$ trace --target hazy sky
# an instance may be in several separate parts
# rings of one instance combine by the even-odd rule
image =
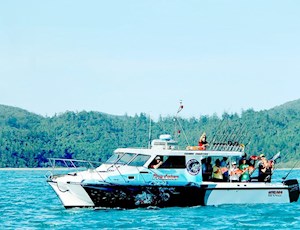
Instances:
[[[181,99],[186,108],[180,113],[185,117],[217,114],[237,112],[251,108],[255,110],[268,109],[286,102],[300,98],[300,1],[253,0],[249,1],[211,0],[204,1],[198,0],[124,0],[96,1],[54,0],[49,1],[33,0],[12,0],[0,2],[0,104],[19,107],[38,114],[50,116],[67,111],[97,111],[117,115],[134,115],[143,112],[155,117],[175,114]]]

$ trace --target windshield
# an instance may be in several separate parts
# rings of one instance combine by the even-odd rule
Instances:
[[[115,163],[118,164],[127,164],[133,157],[134,156],[136,155],[132,153],[126,153]]]
[[[147,162],[150,157],[149,155],[138,155],[134,160],[129,163],[130,166],[142,166]]]
[[[123,153],[116,153],[118,154],[114,154],[105,162],[108,164],[114,164],[125,154]]]
[[[108,164],[126,164],[136,155],[132,153],[115,153],[117,154],[113,154],[106,162]]]

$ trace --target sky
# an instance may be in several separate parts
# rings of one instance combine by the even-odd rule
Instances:
[[[146,113],[153,117],[175,115],[181,99],[184,106],[181,115],[186,118],[225,113],[240,113],[244,110],[251,109],[258,111],[268,109],[300,98],[300,16],[300,1],[253,0],[249,1],[215,0],[115,0],[108,1],[94,0],[81,1],[77,0],[54,0],[50,1],[30,0],[0,1],[0,104],[18,107],[43,116],[51,116],[68,111],[96,111],[116,115],[131,115]]]

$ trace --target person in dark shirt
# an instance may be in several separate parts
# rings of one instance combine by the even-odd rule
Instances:
[[[211,162],[211,157],[208,157],[205,162],[205,172],[203,172],[203,181],[211,181],[212,179],[212,174],[213,168]]]
[[[258,164],[259,173],[258,176],[258,181],[261,182],[271,182],[271,177],[273,170],[273,163],[266,158],[264,154],[261,154],[260,156],[260,160]]]
[[[154,161],[150,164],[150,168],[156,169],[160,167],[163,163],[163,161],[162,161],[160,156],[157,156]]]

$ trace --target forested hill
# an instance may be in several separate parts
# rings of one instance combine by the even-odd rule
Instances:
[[[0,105],[0,167],[44,167],[48,165],[47,158],[52,157],[61,157],[92,160],[106,160],[117,147],[148,147],[149,123],[149,117],[145,114],[133,116],[115,116],[98,112],[68,112],[50,117],[45,117],[34,114],[22,109],[8,106]],[[179,119],[180,123],[183,128],[177,138],[182,148],[188,145],[196,145],[200,134],[205,131],[208,136],[208,141],[223,141],[228,140],[237,141],[246,145],[246,151],[251,155],[263,152],[269,156],[281,151],[283,162],[293,162],[300,157],[299,151],[300,135],[300,99],[266,110],[257,112],[251,109],[242,112],[241,115],[224,113],[221,118],[215,115],[211,116],[202,116],[198,118]],[[161,134],[174,134],[174,130],[178,130],[180,126],[172,117],[162,117],[157,121],[151,121],[152,138],[156,138]]]

